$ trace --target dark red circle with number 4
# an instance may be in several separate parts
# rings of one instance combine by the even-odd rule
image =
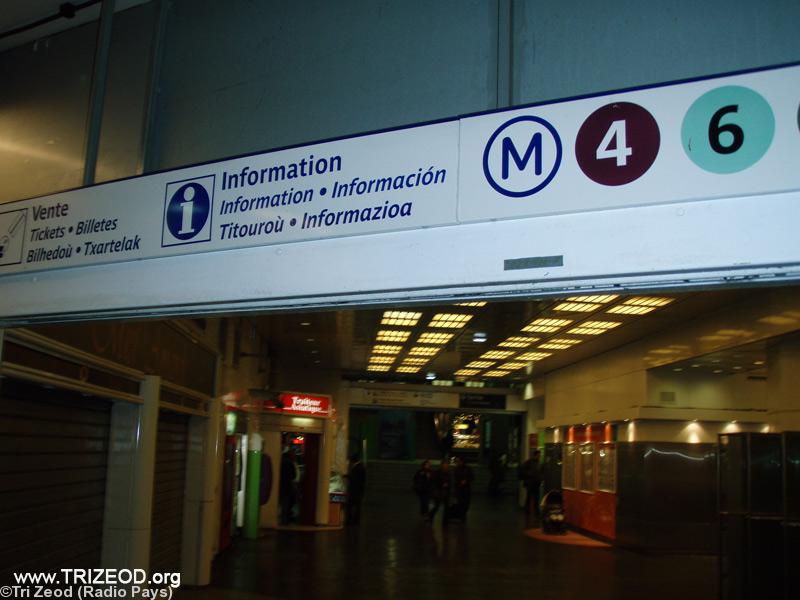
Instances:
[[[636,104],[625,102],[604,105],[591,114],[582,125],[577,135],[575,151],[578,163],[583,172],[592,180],[603,185],[614,186],[627,184],[641,177],[654,164],[660,145],[660,132],[654,117],[644,108]]]

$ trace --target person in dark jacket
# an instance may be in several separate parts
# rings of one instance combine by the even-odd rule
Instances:
[[[361,505],[365,491],[366,481],[366,469],[358,454],[354,454],[351,458],[350,467],[348,473],[348,493],[346,522],[351,525],[358,524],[360,520],[361,509]]]
[[[449,516],[449,508],[452,485],[452,476],[448,458],[443,458],[439,469],[433,473],[432,482],[432,490],[433,506],[428,515],[428,521],[432,522],[440,506],[444,506],[443,511],[442,524],[446,526]]]
[[[471,500],[471,487],[474,477],[472,469],[467,465],[462,457],[458,457],[456,466],[454,470],[454,487],[456,504],[453,512],[455,517],[465,521]]]
[[[420,468],[415,474],[413,480],[413,489],[419,498],[420,515],[424,517],[428,516],[433,480],[433,472],[430,466],[430,461],[426,460],[422,464]]]
[[[288,524],[292,517],[292,513],[296,497],[296,490],[297,468],[295,461],[295,455],[291,450],[286,449],[281,456],[279,492],[280,512],[281,516],[280,521],[282,525]]]
[[[540,461],[540,452],[537,448],[533,453],[531,457],[522,464],[520,471],[520,476],[526,489],[525,513],[530,514],[532,504],[535,515],[538,519],[540,515],[539,499],[542,477]]]

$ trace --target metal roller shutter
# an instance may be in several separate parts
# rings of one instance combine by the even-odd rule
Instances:
[[[45,571],[73,567],[100,567],[111,402],[64,390],[50,389],[12,379],[2,379],[0,383],[0,581],[8,581],[12,573],[24,571]]]
[[[162,410],[159,414],[153,496],[153,509],[150,562],[152,571],[165,572],[180,572],[184,492],[185,486],[189,416]]]

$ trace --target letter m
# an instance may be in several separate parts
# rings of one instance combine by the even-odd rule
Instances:
[[[522,157],[519,154],[516,147],[510,137],[503,138],[502,143],[502,179],[508,179],[509,175],[509,156],[513,159],[517,169],[521,171],[525,169],[532,155],[535,150],[535,158],[534,167],[536,176],[541,175],[542,171],[542,136],[540,132],[536,132],[532,137]]]

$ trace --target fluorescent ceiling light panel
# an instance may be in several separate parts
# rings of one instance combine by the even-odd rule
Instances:
[[[569,338],[552,338],[546,341],[549,343],[557,343],[562,344],[575,345],[580,343],[584,340],[579,339]]]
[[[463,368],[461,369],[460,369],[454,373],[457,376],[472,376],[476,375],[480,373],[480,369],[475,369]]]
[[[540,339],[535,337],[516,336],[512,336],[497,345],[500,347],[517,348],[526,348],[532,345]]]
[[[383,342],[398,342],[403,343],[410,337],[411,333],[410,331],[394,330],[379,330],[376,337],[376,341]]]
[[[402,362],[402,366],[420,366],[424,365],[429,362],[430,362],[430,358],[416,358],[406,357]]]
[[[522,329],[523,332],[532,332],[549,333],[554,332],[572,323],[572,320],[551,318],[540,318],[533,321],[527,326]]]
[[[610,308],[607,312],[613,314],[640,315],[646,314],[655,310],[658,307],[637,306],[621,304]]]
[[[558,311],[573,312],[592,312],[601,308],[601,304],[575,302],[564,302],[555,306],[554,310]]]
[[[428,326],[432,328],[459,329],[465,327],[468,322],[475,316],[471,314],[455,313],[437,313],[432,319]]]
[[[416,373],[420,371],[422,367],[405,366],[401,366],[396,368],[396,372],[399,373]]]
[[[539,348],[550,350],[565,350],[573,346],[570,344],[565,344],[553,343],[549,342],[540,345]]]
[[[581,323],[576,327],[568,331],[569,334],[584,335],[598,335],[617,327],[622,324],[620,322],[610,321],[595,321],[585,321]]]
[[[379,345],[374,346],[372,350],[372,354],[385,354],[394,355],[400,353],[403,347],[402,345]]]
[[[479,369],[488,368],[494,365],[496,363],[493,361],[484,361],[476,360],[478,361],[473,361],[466,365],[466,368],[475,368]]]
[[[489,377],[504,377],[509,375],[511,371],[497,369],[495,370],[491,370],[484,373],[484,376]]]
[[[509,362],[499,365],[498,369],[503,370],[515,371],[525,367],[530,363],[524,362]]]
[[[417,340],[417,344],[445,344],[453,338],[455,334],[451,333],[423,332]]]
[[[516,358],[520,361],[535,361],[542,360],[548,357],[552,356],[552,353],[544,352],[529,352],[520,355]]]
[[[371,364],[367,366],[367,371],[380,372],[387,372],[390,370],[390,366],[386,365],[375,364]]]
[[[664,306],[674,301],[674,298],[662,297],[631,297],[624,300],[623,304],[637,306],[660,307]]]
[[[392,356],[371,356],[369,360],[370,363],[379,364],[390,364],[395,363],[396,357]]]
[[[515,353],[514,351],[498,350],[493,350],[485,353],[478,358],[483,359],[502,360],[511,356]]]
[[[610,302],[616,299],[619,295],[588,295],[584,296],[578,296],[568,297],[566,301],[575,302],[585,302],[603,304]]]
[[[410,349],[408,353],[409,355],[424,356],[432,356],[438,353],[441,349],[440,347],[428,346],[417,346]]]
[[[486,306],[487,302],[485,301],[478,301],[476,302],[471,302],[457,303],[456,306],[469,307],[481,307]]]
[[[385,311],[381,321],[381,325],[414,327],[422,316],[422,312],[396,311]]]

